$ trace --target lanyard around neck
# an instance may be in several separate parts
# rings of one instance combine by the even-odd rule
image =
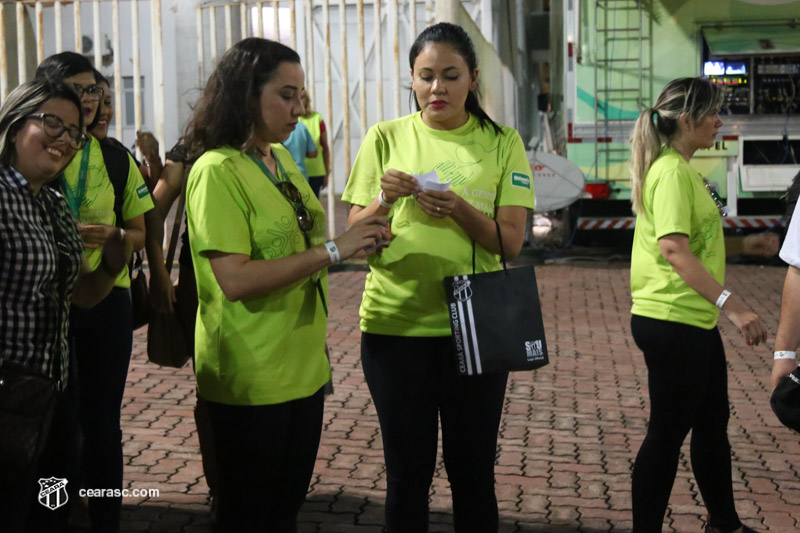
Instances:
[[[264,162],[260,158],[255,156],[250,150],[247,154],[270,180],[277,188],[279,182],[284,181],[289,181],[287,174],[276,155],[271,152],[272,156],[276,163],[276,166],[282,179],[280,179],[271,172]]]
[[[79,171],[77,187],[74,192],[67,182],[66,177],[62,175],[62,190],[66,198],[72,212],[75,218],[79,219],[80,208],[85,196],[86,184],[88,172],[88,167],[91,143],[87,143],[82,152],[81,162]]]

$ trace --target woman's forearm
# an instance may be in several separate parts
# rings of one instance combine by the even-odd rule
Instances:
[[[273,259],[254,260],[244,254],[225,254],[217,252],[207,253],[216,279],[226,298],[231,301],[262,297],[310,276],[332,263],[330,257],[324,246],[317,246],[303,252],[285,257]]]
[[[484,214],[475,208],[465,200],[461,199],[450,216],[459,224],[476,243],[491,252],[497,254],[501,252],[494,219]],[[504,206],[497,209],[496,219],[500,228],[503,244],[503,250],[507,259],[514,259],[519,255],[524,240],[525,224],[527,217],[527,208],[519,206]]]

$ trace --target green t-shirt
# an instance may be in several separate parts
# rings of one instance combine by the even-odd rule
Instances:
[[[233,148],[226,147],[205,152],[193,166],[187,183],[187,212],[190,244],[197,284],[199,303],[195,335],[196,370],[199,394],[207,400],[234,405],[261,405],[281,403],[310,396],[322,387],[331,375],[325,349],[327,320],[315,282],[319,276],[327,292],[327,271],[323,271],[263,296],[231,302],[224,296],[211,267],[206,252],[215,251],[230,254],[244,254],[254,260],[268,260],[289,256],[306,250],[306,244],[296,219],[294,208],[253,161],[246,155]],[[271,148],[302,195],[304,204],[312,213],[314,225],[310,233],[312,246],[324,244],[326,234],[324,210],[284,146],[277,144]]]
[[[666,147],[651,167],[644,182],[642,208],[637,215],[631,261],[631,289],[633,302],[632,314],[710,329],[716,325],[719,313],[715,306],[686,284],[662,255],[658,242],[661,237],[671,234],[683,234],[688,236],[690,249],[704,267],[720,284],[724,284],[725,250],[721,218],[717,206],[706,189],[701,176],[672,148]]]
[[[504,127],[500,136],[491,127],[481,128],[476,117],[471,116],[466,124],[454,130],[435,130],[425,125],[419,112],[399,119],[380,123],[370,128],[361,146],[342,199],[354,205],[367,206],[379,193],[381,176],[390,168],[413,174],[422,174],[436,168],[441,183],[452,179],[450,189],[484,214],[494,217],[499,206],[521,206],[532,209],[534,204],[532,173],[521,138],[515,130]],[[381,254],[369,257],[370,268],[360,309],[362,330],[371,333],[405,336],[446,336],[451,334],[443,281],[446,276],[472,273],[472,239],[452,218],[436,219],[424,214],[414,196],[398,199],[390,213],[393,242]],[[500,269],[498,257],[477,244],[476,249],[476,273]]]
[[[91,136],[88,169],[85,192],[80,208],[78,220],[84,224],[102,224],[116,226],[116,215],[114,211],[114,189],[105,165],[99,141]],[[128,153],[129,167],[124,193],[122,212],[124,221],[130,220],[151,210],[154,206],[153,202],[142,176],[132,157]],[[76,197],[83,151],[79,151],[64,171],[64,176],[68,185]],[[85,248],[84,253],[93,271],[99,266],[102,258],[102,248]],[[131,286],[127,265],[116,279],[115,286],[124,288]]]
[[[326,172],[322,148],[320,143],[322,116],[317,112],[312,112],[309,117],[300,116],[299,121],[304,124],[309,131],[316,147],[317,152],[317,156],[313,158],[305,158],[306,167],[309,177],[325,176]]]

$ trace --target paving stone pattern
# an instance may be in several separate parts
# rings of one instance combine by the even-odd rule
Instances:
[[[604,263],[546,264],[537,268],[552,364],[533,373],[514,373],[509,381],[497,457],[497,493],[501,517],[501,532],[568,532],[631,531],[630,473],[633,459],[644,436],[648,409],[646,367],[631,338],[628,264]],[[351,271],[331,273],[329,342],[334,372],[335,393],[327,399],[322,440],[309,495],[300,517],[300,532],[381,533],[386,480],[377,418],[360,368],[358,311],[365,272]],[[137,331],[123,410],[125,481],[128,488],[159,488],[160,497],[124,500],[123,531],[210,532],[209,503],[193,418],[194,382],[190,369],[163,369],[146,362],[144,329]],[[745,524],[760,531],[791,532],[800,529],[800,438],[777,422],[768,405],[770,348],[749,349],[724,317],[720,323],[728,359],[731,418],[729,433],[733,451],[733,478],[738,510]],[[763,318],[773,338],[776,332],[784,268],[729,265],[727,286]],[[684,448],[663,531],[701,532],[705,510],[690,468],[687,444]],[[453,532],[448,483],[442,462],[438,464],[431,492],[431,532]]]

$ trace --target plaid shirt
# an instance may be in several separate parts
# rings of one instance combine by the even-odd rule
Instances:
[[[82,260],[83,245],[75,222],[63,197],[50,187],[42,187],[37,197],[23,176],[14,168],[0,164],[0,355],[2,359],[22,364],[61,381],[65,386],[68,372],[68,353],[67,334],[69,318],[69,300],[76,283]],[[66,256],[61,264],[67,266],[62,276],[66,281],[66,295],[59,295],[58,251]],[[57,243],[53,225],[59,226],[61,242]],[[60,373],[54,375],[56,365]]]

